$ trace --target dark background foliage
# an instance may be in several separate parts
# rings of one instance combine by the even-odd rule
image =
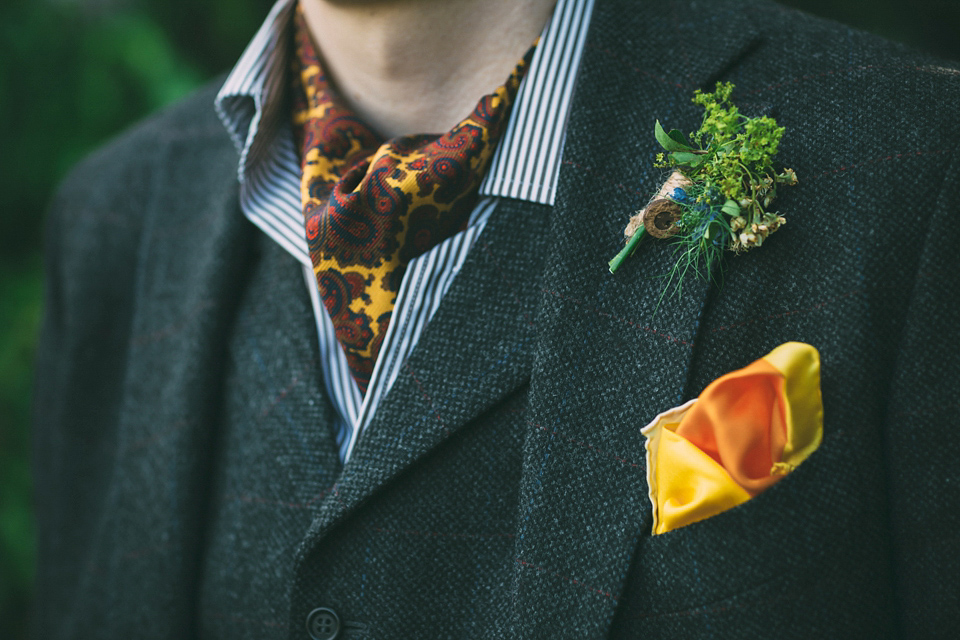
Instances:
[[[34,553],[28,450],[32,358],[41,310],[42,284],[40,250],[44,208],[57,183],[75,162],[103,141],[145,115],[174,100],[232,65],[272,4],[272,0],[4,0],[0,5],[0,304],[0,638],[26,638],[26,621],[31,599]],[[954,0],[782,0],[787,4],[907,43],[952,60],[960,60],[960,2]]]

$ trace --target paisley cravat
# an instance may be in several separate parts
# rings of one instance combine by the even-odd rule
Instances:
[[[521,60],[504,85],[480,100],[471,114],[445,134],[401,136],[385,141],[354,115],[334,93],[320,65],[304,19],[298,7],[294,30],[296,54],[292,85],[293,127],[302,167],[301,196],[308,245],[320,293],[361,393],[365,393],[390,320],[405,268],[410,261],[465,228],[477,197],[477,190],[492,157],[532,51]]]

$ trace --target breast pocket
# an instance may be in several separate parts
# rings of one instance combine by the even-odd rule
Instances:
[[[826,633],[828,637],[881,638],[893,634],[892,591],[880,448],[874,434],[839,430],[825,436],[820,448],[798,468],[774,486],[745,503],[726,512],[664,534],[641,538],[615,622],[616,636],[654,638],[730,637],[734,638],[809,637],[812,632]]]

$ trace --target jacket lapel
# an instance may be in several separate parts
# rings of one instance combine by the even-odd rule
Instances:
[[[695,88],[706,88],[755,42],[756,35],[743,17],[724,3],[598,1],[580,71],[550,234],[557,244],[547,253],[531,384],[513,595],[514,637],[603,637],[608,633],[637,540],[650,529],[641,427],[658,413],[681,402],[693,392],[686,387],[697,340],[698,324],[712,287],[690,277],[680,297],[662,294],[675,257],[671,245],[647,240],[614,276],[607,271],[607,261],[623,246],[622,230],[631,214],[646,204],[662,176],[651,168],[658,148],[652,134],[657,117],[667,128],[696,129],[702,113],[689,102]]]
[[[379,488],[460,430],[463,426],[528,381],[535,336],[534,320],[545,247],[549,207],[503,198],[470,253],[435,314],[358,443],[337,484],[331,490],[303,546],[303,552]]]
[[[655,314],[665,275],[672,265],[672,247],[649,242],[613,277],[605,265],[622,245],[622,229],[630,215],[656,190],[659,177],[650,168],[656,149],[652,134],[655,118],[679,128],[695,128],[700,117],[689,101],[694,88],[706,86],[754,41],[754,33],[736,13],[685,2],[644,4],[642,17],[627,0],[597,1],[568,131],[555,209],[504,198],[355,450],[339,481],[328,494],[298,552],[298,563],[331,530],[384,485],[529,380],[531,396],[515,570],[513,626],[518,634],[539,634],[565,620],[555,635],[597,635],[609,626],[637,538],[647,522],[644,473],[640,429],[646,419],[683,398],[698,322],[709,286],[690,280],[681,299],[666,298]],[[674,43],[684,41],[683,54],[676,58]],[[704,36],[703,23],[716,23]]]

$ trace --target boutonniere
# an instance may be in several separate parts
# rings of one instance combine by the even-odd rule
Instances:
[[[771,210],[779,186],[797,185],[797,175],[792,169],[776,171],[773,161],[785,130],[771,117],[746,118],[730,100],[734,87],[733,83],[718,83],[713,93],[696,92],[692,101],[705,109],[702,125],[688,137],[677,130],[665,131],[658,120],[654,135],[665,152],[658,154],[655,167],[673,170],[650,203],[632,217],[625,230],[626,246],[609,264],[611,273],[616,272],[623,260],[633,254],[642,239],[648,235],[661,239],[670,238],[676,243],[677,261],[667,277],[667,287],[675,278],[678,292],[685,277],[693,273],[705,279],[713,279],[724,251],[740,252],[761,246],[767,238],[786,223],[784,217]]]

